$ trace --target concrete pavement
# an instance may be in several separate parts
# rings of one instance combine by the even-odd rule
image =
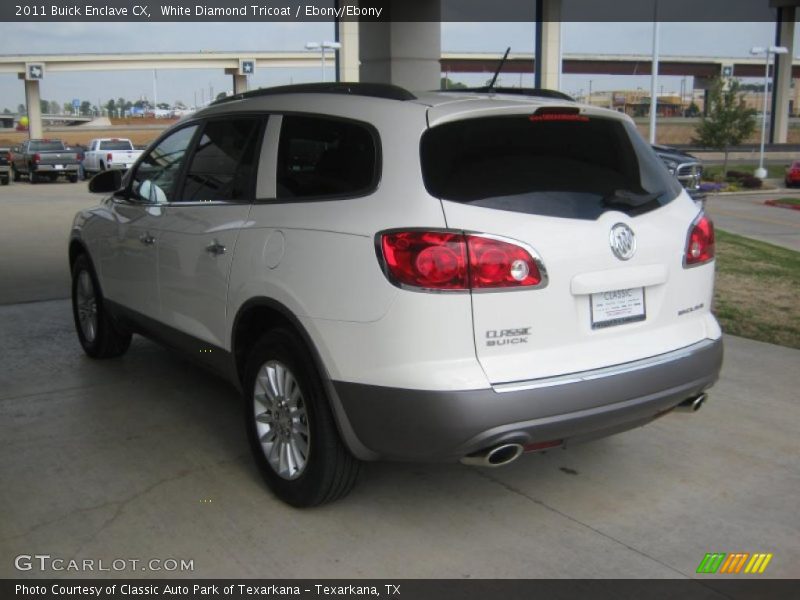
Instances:
[[[782,190],[778,191],[738,194],[709,195],[706,201],[706,207],[717,228],[734,233],[794,250],[800,252],[800,211],[764,205],[764,200],[785,197],[800,197],[800,192]]]
[[[724,373],[705,407],[698,414],[671,414],[645,427],[587,445],[526,457],[504,469],[480,470],[459,465],[368,464],[354,493],[336,504],[304,511],[289,508],[269,495],[248,455],[237,394],[226,384],[171,353],[139,337],[123,358],[96,363],[83,355],[75,339],[67,300],[1,306],[0,398],[0,577],[55,575],[51,572],[16,572],[12,563],[16,555],[37,553],[70,559],[193,559],[194,571],[169,574],[202,577],[497,577],[606,577],[639,578],[692,577],[706,552],[773,552],[765,577],[800,577],[800,523],[796,514],[800,486],[800,438],[797,434],[800,351],[728,337]],[[164,572],[136,569],[103,575],[158,577]]]

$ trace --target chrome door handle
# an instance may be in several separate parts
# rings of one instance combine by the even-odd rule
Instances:
[[[218,256],[224,254],[226,251],[226,247],[215,239],[210,245],[205,248],[206,252],[210,253],[213,256]]]
[[[150,246],[155,244],[156,239],[148,233],[145,233],[139,236],[139,240],[142,244]]]

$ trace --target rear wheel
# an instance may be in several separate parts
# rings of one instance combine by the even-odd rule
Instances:
[[[5,176],[7,177],[2,178],[2,185],[7,186],[5,185],[9,185],[10,181],[10,177],[9,176]]]
[[[322,382],[308,353],[295,334],[285,329],[275,329],[264,335],[255,346],[250,356],[245,373],[246,421],[251,448],[260,470],[270,488],[280,499],[295,507],[309,507],[333,501],[346,495],[355,484],[360,464],[349,452],[340,439]]]
[[[71,183],[77,183],[79,179],[78,175],[76,174],[72,175],[69,175],[68,178]]]
[[[29,171],[29,180],[31,184],[35,184],[39,182],[39,180],[38,176],[35,172],[31,171]]]
[[[125,353],[130,345],[132,336],[121,328],[105,308],[94,271],[86,255],[82,254],[75,261],[72,272],[72,301],[74,321],[80,343],[87,355],[99,359],[116,357]]]

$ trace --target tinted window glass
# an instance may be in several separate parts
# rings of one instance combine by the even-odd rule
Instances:
[[[30,151],[55,151],[64,150],[64,144],[60,141],[34,141],[30,143],[29,148]]]
[[[284,116],[282,125],[278,159],[277,198],[353,195],[365,193],[375,186],[377,176],[376,168],[377,156],[375,139],[367,127],[351,122],[314,117]]]
[[[180,200],[185,201],[214,200],[239,200],[251,197],[253,193],[254,166],[256,145],[262,121],[251,117],[225,120],[212,121],[207,124],[193,155]]]
[[[675,198],[681,191],[680,184],[672,177],[633,126],[625,121],[592,117],[569,120],[534,119],[524,116],[471,119],[433,127],[424,134],[421,145],[421,155],[424,181],[429,192],[436,197],[504,210],[570,218],[595,219],[606,210],[620,210],[634,215],[659,207]]]
[[[176,190],[177,177],[186,151],[198,127],[190,126],[179,130],[163,140],[155,147],[149,151],[137,168],[133,176],[132,189],[134,198],[145,202],[158,203],[173,201]]]
[[[107,141],[100,142],[99,150],[132,150],[133,148],[131,142],[124,140],[113,140]]]

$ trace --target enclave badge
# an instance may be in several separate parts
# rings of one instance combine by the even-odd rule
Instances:
[[[623,223],[617,223],[612,227],[609,240],[611,249],[615,256],[621,260],[629,260],[635,254],[636,248],[636,241],[634,233],[629,226]]]

